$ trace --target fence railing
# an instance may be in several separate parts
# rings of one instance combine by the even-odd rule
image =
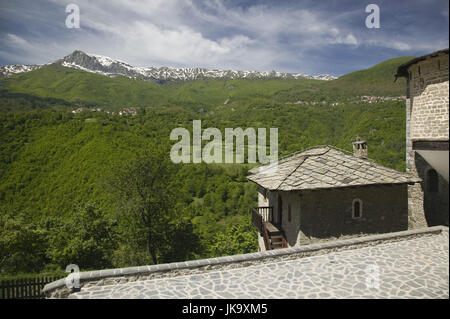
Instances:
[[[273,219],[273,207],[269,206],[267,207],[256,207],[252,208],[252,223],[255,228],[262,234],[263,232],[263,223],[268,221],[272,221]]]
[[[0,280],[0,299],[41,299],[46,298],[42,292],[43,287],[47,284],[65,277],[63,276],[50,276],[48,277],[40,277],[30,278],[11,280]]]

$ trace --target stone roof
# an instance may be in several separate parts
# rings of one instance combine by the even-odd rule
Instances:
[[[417,57],[402,64],[397,68],[397,72],[395,76],[395,80],[399,77],[407,77],[408,75],[408,71],[407,71],[410,66],[424,60],[438,56],[441,54],[449,54],[449,48],[441,50],[435,52],[418,57]]]
[[[395,184],[416,183],[422,180],[407,173],[397,171],[393,169],[382,166],[367,158],[359,158],[340,150],[330,146],[318,146],[277,161],[277,165],[272,164],[259,166],[249,171],[251,174],[247,178],[266,189],[286,191],[320,189],[383,184]]]

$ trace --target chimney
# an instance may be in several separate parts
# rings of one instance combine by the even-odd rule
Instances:
[[[368,154],[367,142],[363,140],[360,139],[358,135],[353,143],[353,152],[355,157],[362,158],[367,158]]]

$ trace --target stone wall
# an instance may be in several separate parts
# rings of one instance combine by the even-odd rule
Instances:
[[[339,238],[348,238],[370,234],[400,231],[408,229],[408,213],[407,184],[401,185],[379,185],[342,188],[326,190],[279,192],[270,192],[267,197],[268,201],[260,201],[261,204],[273,206],[275,219],[277,219],[278,204],[277,193],[282,197],[282,228],[290,247]],[[354,199],[360,199],[362,203],[362,217],[355,220],[352,216],[352,208]],[[262,237],[258,235],[260,251],[264,251],[264,242]]]
[[[424,203],[424,182],[423,179],[421,183],[417,183],[408,186],[408,228],[411,229],[427,227],[427,223],[425,218]],[[407,172],[408,172],[420,178],[423,177],[424,169],[429,166],[424,159],[417,153],[413,151],[412,146],[408,157],[407,168]]]
[[[287,236],[290,243],[296,237],[296,244],[306,244],[325,239],[358,236],[366,234],[383,233],[407,230],[408,224],[407,184],[400,185],[378,185],[306,192],[300,196],[300,221],[298,230],[293,229]],[[352,211],[354,199],[361,199],[362,213],[361,218],[353,218]]]
[[[258,187],[258,206],[261,207],[265,207],[269,206],[268,190],[267,192],[263,187],[259,186]]]
[[[443,54],[438,57],[432,58],[416,63],[409,68],[410,76],[410,84],[409,82],[410,92],[409,97],[411,104],[411,109],[410,138],[412,141],[419,140],[433,140],[437,141],[441,140],[448,141],[449,137],[449,101],[448,97],[449,91],[449,58],[448,54]]]
[[[302,210],[300,192],[296,191],[290,192],[284,192],[281,194],[283,203],[283,208],[282,215],[283,213],[282,222],[282,229],[283,229],[289,246],[294,246],[299,244],[298,240],[300,229],[300,224],[303,222],[302,217]],[[289,208],[291,212],[291,217],[289,221]]]
[[[172,277],[187,275],[197,274],[213,270],[216,271],[239,268],[268,263],[291,260],[312,256],[324,255],[333,252],[356,249],[421,237],[426,236],[431,236],[445,232],[449,232],[447,227],[438,226],[429,228],[368,236],[360,238],[341,240],[262,252],[191,261],[166,264],[104,270],[85,272],[80,273],[80,283],[81,293],[85,287],[96,287],[119,284],[133,281]],[[64,278],[49,284],[44,287],[43,291],[47,298],[66,298],[73,292],[66,287]]]
[[[426,194],[426,173],[431,167],[412,147],[412,142],[420,140],[435,141],[449,141],[449,58],[448,54],[441,54],[437,57],[433,57],[409,66],[409,76],[407,80],[406,97],[406,171],[421,178],[423,182],[408,186],[408,205],[409,229],[425,227],[437,223],[429,216],[434,214],[433,211],[441,210],[442,214],[439,223],[448,225],[448,182],[439,175],[439,194]]]

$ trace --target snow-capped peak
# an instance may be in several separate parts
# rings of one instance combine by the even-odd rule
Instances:
[[[136,67],[122,61],[108,57],[94,54],[87,54],[80,50],[76,50],[63,58],[58,60],[53,63],[64,67],[80,69],[89,72],[97,73],[112,77],[120,75],[132,78],[138,78],[146,80],[167,81],[194,80],[204,78],[226,78],[230,79],[245,78],[252,79],[271,78],[294,79],[308,79],[331,80],[336,78],[330,75],[323,75],[313,76],[302,74],[283,73],[272,71],[248,71],[220,70],[201,68],[182,68],[160,67]],[[30,71],[42,67],[38,65],[30,66],[5,66],[0,68],[0,73],[6,76],[13,74]]]

